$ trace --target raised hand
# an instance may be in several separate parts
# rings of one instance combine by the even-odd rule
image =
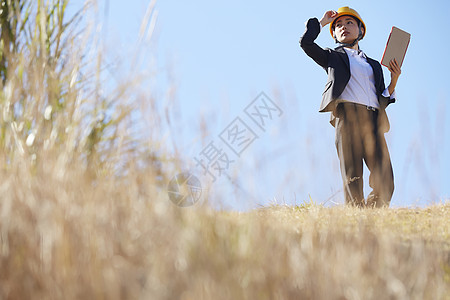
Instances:
[[[328,10],[330,11],[326,11],[320,21],[320,23],[322,26],[323,27],[332,22],[333,22],[338,14],[337,12],[333,10]]]

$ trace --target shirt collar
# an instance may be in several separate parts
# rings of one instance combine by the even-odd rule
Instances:
[[[364,58],[368,58],[367,57],[363,51],[361,50],[356,50],[344,47],[344,49],[348,55],[354,56],[358,56],[358,55]]]

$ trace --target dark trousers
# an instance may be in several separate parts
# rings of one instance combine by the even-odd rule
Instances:
[[[372,207],[378,207],[389,206],[394,189],[394,183],[393,172],[389,154],[384,135],[384,133],[378,130],[378,110],[374,111],[368,109],[363,105],[345,102],[338,104],[335,115],[336,117],[336,146],[339,159],[344,188],[345,200],[347,204],[363,207],[367,206]],[[369,184],[372,190],[368,197],[366,202],[364,198],[363,187],[363,160],[370,171]]]

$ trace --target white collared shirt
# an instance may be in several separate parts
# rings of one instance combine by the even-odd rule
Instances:
[[[345,101],[356,103],[376,108],[380,108],[376,92],[374,76],[372,67],[367,61],[364,52],[344,47],[349,59],[351,76],[347,85],[342,93],[338,98],[338,102]],[[387,87],[383,92],[383,96],[394,98],[389,93]]]
[[[343,49],[345,50],[349,59],[351,76],[349,81],[342,94],[338,97],[337,102],[351,102],[373,107],[376,108],[380,108],[376,92],[374,76],[372,67],[367,61],[367,56],[360,50],[356,50],[344,47]],[[387,87],[381,95],[385,97],[395,98],[395,89],[391,96]],[[319,29],[323,29],[321,25]]]

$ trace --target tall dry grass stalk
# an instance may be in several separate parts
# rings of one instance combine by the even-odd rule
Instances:
[[[44,1],[6,0],[2,2],[1,18],[0,169],[0,299],[447,299],[450,292],[449,204],[416,210],[361,210],[344,207],[328,208],[312,205],[301,208],[273,207],[243,214],[213,211],[205,208],[181,209],[169,202],[164,189],[168,181],[161,165],[170,162],[157,140],[141,140],[142,135],[134,131],[137,111],[144,100],[151,109],[155,107],[154,99],[138,90],[138,82],[128,81],[116,87],[107,96],[102,91],[103,53],[94,53],[95,32],[89,23],[80,22],[80,13],[71,18],[65,16],[68,1]],[[145,131],[159,130],[160,118],[150,110],[150,118],[157,123]]]

